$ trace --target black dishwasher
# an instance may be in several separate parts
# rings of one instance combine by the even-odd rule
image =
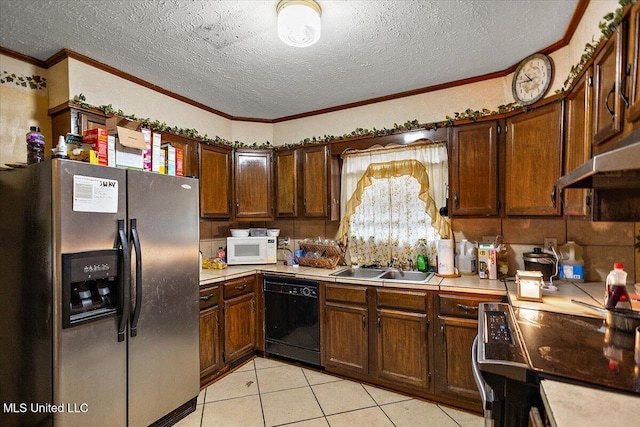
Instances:
[[[263,286],[265,307],[265,350],[267,355],[272,355],[303,362],[320,367],[320,337],[319,316],[318,281],[274,276],[264,276]]]

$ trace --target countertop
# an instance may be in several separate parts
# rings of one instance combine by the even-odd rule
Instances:
[[[481,279],[476,275],[453,278],[443,278],[435,275],[426,283],[405,282],[370,279],[336,278],[330,275],[344,267],[339,267],[333,270],[308,267],[291,267],[280,263],[268,265],[242,266],[230,266],[221,270],[203,270],[200,277],[201,286],[260,272],[267,274],[272,273],[315,280],[360,284],[374,286],[411,288],[429,290],[486,294],[508,296],[509,301],[513,307],[524,308],[597,318],[601,317],[600,313],[570,302],[574,299],[594,305],[601,305],[604,289],[603,282],[591,282],[583,283],[564,281],[554,281],[558,291],[543,291],[543,303],[517,300],[517,288],[514,280],[505,281]],[[640,405],[639,397],[587,387],[579,386],[557,381],[543,380],[541,384],[541,393],[552,425],[557,427],[614,425],[624,427],[638,424],[637,409]],[[640,365],[637,369],[640,379]]]
[[[454,278],[445,278],[435,275],[425,283],[407,282],[396,280],[392,281],[376,279],[337,278],[330,275],[346,267],[340,266],[335,269],[326,269],[310,267],[294,267],[285,265],[281,263],[276,264],[232,266],[219,270],[211,269],[203,269],[200,275],[200,286],[206,285],[261,272],[265,274],[270,273],[294,277],[331,282],[352,283],[373,286],[392,287],[455,292],[478,293],[492,295],[506,296],[507,292],[504,283],[499,280],[480,279],[477,275]]]

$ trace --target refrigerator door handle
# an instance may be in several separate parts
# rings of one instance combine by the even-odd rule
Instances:
[[[141,310],[142,296],[142,269],[141,248],[140,241],[137,229],[137,219],[130,219],[130,227],[133,244],[136,253],[135,268],[135,281],[136,287],[135,304],[131,319],[130,336],[133,337],[137,336],[137,325]]]
[[[131,271],[130,260],[131,256],[130,249],[126,233],[124,220],[117,220],[118,232],[115,247],[116,248],[122,247],[122,268],[120,285],[121,305],[121,314],[120,323],[118,329],[118,342],[123,342],[125,339],[126,332],[125,332],[128,321],[129,309],[129,291],[131,279],[130,276]]]

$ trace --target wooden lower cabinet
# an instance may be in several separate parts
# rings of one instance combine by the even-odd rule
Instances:
[[[366,375],[369,371],[368,342],[369,330],[368,326],[369,320],[367,304],[367,287],[356,285],[334,284],[321,284],[321,297],[324,303],[323,310],[323,322],[321,333],[322,364],[327,369]]]
[[[502,301],[502,297],[493,295],[441,293],[436,297],[437,325],[434,338],[435,348],[434,353],[436,377],[435,382],[435,393],[440,396],[449,397],[459,401],[464,401],[480,405],[480,396],[473,375],[471,364],[471,352],[473,341],[477,334],[478,324],[478,306],[481,302],[490,301]]]
[[[256,299],[256,276],[252,275],[202,287],[200,291],[200,320],[199,324],[200,354],[200,380],[201,388],[217,377],[253,354],[256,348],[257,334]]]
[[[430,296],[427,291],[417,291],[376,288],[376,323],[375,346],[376,350],[375,375],[379,379],[403,386],[424,390],[429,388],[431,375],[429,368],[429,332]]]
[[[214,285],[205,287],[200,290],[200,316],[199,323],[200,371],[201,385],[207,383],[219,370],[222,366],[222,362],[220,340],[220,324],[219,285]]]
[[[256,313],[255,276],[251,276],[225,282],[224,287],[224,304],[223,308],[224,316],[224,362],[228,364],[240,359],[244,356],[251,355],[256,347]]]

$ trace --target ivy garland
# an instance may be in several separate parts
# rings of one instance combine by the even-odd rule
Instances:
[[[84,109],[96,109],[108,115],[115,115],[139,121],[145,127],[160,131],[168,132],[197,139],[204,143],[211,145],[223,145],[235,148],[277,149],[288,149],[311,144],[319,144],[359,137],[379,137],[415,129],[426,129],[436,130],[443,127],[452,126],[457,120],[470,120],[475,121],[483,117],[511,112],[518,110],[527,111],[528,107],[514,103],[498,106],[496,110],[483,109],[477,110],[469,108],[461,112],[455,112],[453,116],[446,115],[443,121],[422,124],[417,120],[411,120],[401,124],[394,123],[393,128],[374,129],[357,128],[351,132],[340,136],[328,135],[306,138],[296,143],[289,143],[277,146],[273,146],[270,142],[248,144],[238,141],[230,141],[216,136],[212,139],[206,134],[202,137],[196,129],[172,127],[163,122],[146,118],[137,118],[134,114],[126,115],[121,109],[115,110],[111,104],[96,107],[86,103],[86,97],[82,93],[72,98],[71,103],[79,106]],[[562,89],[557,90],[558,101],[562,99],[565,92],[592,57],[599,43],[609,38],[618,26],[622,18],[625,6],[633,4],[638,0],[619,0],[620,7],[614,11],[605,15],[599,25],[602,35],[597,42],[587,43],[584,52],[581,56],[579,63],[571,67],[569,75],[565,81]],[[29,82],[40,82],[46,88],[45,79],[38,76],[24,78]],[[4,83],[4,80],[0,79],[0,83]],[[21,86],[27,86],[23,82]]]
[[[35,90],[40,89],[45,89],[47,85],[46,84],[46,78],[38,75],[24,76],[26,75],[17,75],[14,73],[10,73],[7,71],[2,71],[2,75],[0,78],[0,84],[13,83],[18,86],[19,86]]]

